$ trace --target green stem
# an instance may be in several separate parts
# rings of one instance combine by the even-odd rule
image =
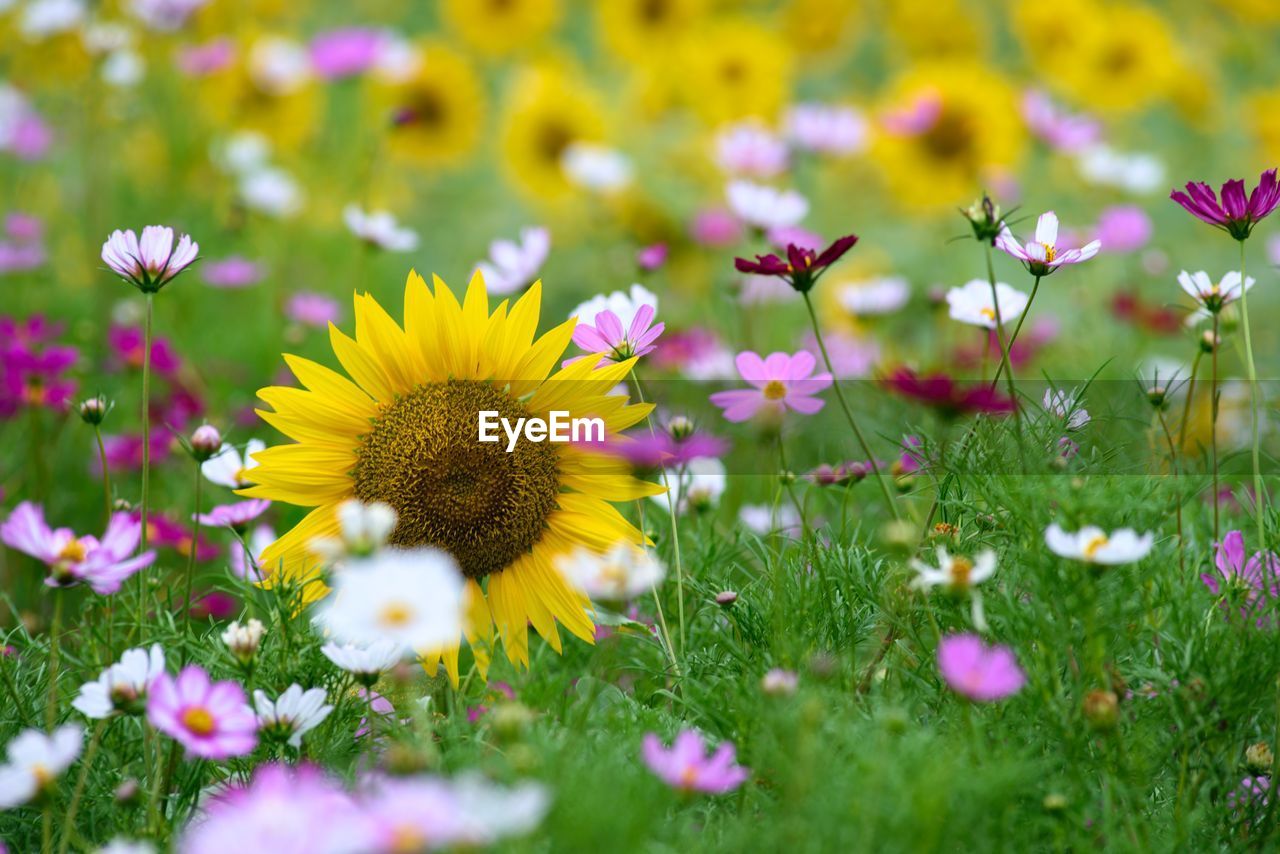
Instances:
[[[808,292],[803,292],[804,301],[810,317],[815,337],[826,367],[832,378],[832,383],[836,396],[846,418],[863,452],[867,457],[874,476],[880,487],[887,506],[895,519],[901,518],[893,495],[880,469],[879,465],[844,396],[826,347],[815,310]]]
[[[1214,526],[1214,542],[1219,541],[1220,523],[1220,498],[1217,444],[1218,392],[1219,314],[1213,313],[1213,339],[1214,345],[1211,362],[1211,454]]]
[[[1191,404],[1194,396],[1198,368],[1203,355],[1203,349],[1198,349],[1192,363],[1186,397],[1184,403],[1183,414],[1179,429],[1178,442],[1178,449],[1185,449],[1186,431],[1190,415]],[[1214,341],[1215,349],[1218,343]]]
[[[145,297],[144,347],[142,373],[142,448],[141,499],[142,527],[139,551],[144,553],[148,544],[149,506],[150,432],[150,388],[153,312],[153,294],[147,293]]]
[[[1042,276],[1036,275],[1034,281],[1033,288],[1027,304],[1019,318],[1013,333],[1008,342],[1007,351],[1010,355],[1026,318],[1030,313],[1031,308],[1038,291],[1039,286]],[[1004,367],[1004,361],[998,368],[992,384],[992,390],[996,387]],[[1010,362],[1009,370],[1012,377],[1012,368]]]
[[[198,551],[201,504],[202,470],[201,464],[197,462],[195,468],[194,502],[195,508],[192,520],[192,530],[186,574],[185,595],[183,606],[186,610],[186,615],[184,633],[184,639],[190,641],[192,619],[192,595],[196,558]]]
[[[1003,320],[997,292],[997,282],[994,271],[991,244],[984,240],[985,258],[994,307],[997,341],[1000,347],[1001,357],[1000,367],[997,368],[996,380],[998,380],[1001,368],[1005,372],[1010,398],[1014,400],[1016,405],[1016,399],[1013,371],[1011,364],[1009,346],[1006,342],[1003,329]],[[984,346],[984,358],[988,348]]]
[[[51,732],[56,721],[58,702],[58,678],[60,651],[60,635],[65,594],[63,590],[55,590],[55,599],[54,610],[50,630],[50,648],[48,672],[49,687],[46,714],[46,727]]]
[[[100,426],[95,424],[94,431],[101,465],[104,491],[104,505],[105,525],[109,525],[112,514],[112,491],[108,461],[102,436]]]
[[[12,707],[24,727],[28,727],[30,724],[26,709],[21,700],[8,666],[0,666],[0,670],[3,674],[3,681],[13,703]],[[12,657],[15,668],[17,664],[17,655],[11,656],[0,654],[0,663]]]
[[[59,854],[66,854],[69,848],[74,830],[74,819],[84,791],[90,769],[106,725],[106,720],[102,720],[96,725],[82,762],[81,771],[74,789],[66,814],[62,820],[63,826],[63,832],[61,842],[58,849]]]
[[[1266,549],[1263,506],[1265,498],[1260,463],[1259,410],[1259,390],[1251,340],[1247,301],[1247,292],[1245,274],[1245,241],[1239,241],[1240,255],[1241,318],[1245,348],[1247,377],[1251,394],[1251,419],[1252,459],[1255,514],[1258,536],[1258,547],[1261,551]]]

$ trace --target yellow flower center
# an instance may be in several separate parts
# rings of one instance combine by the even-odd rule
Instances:
[[[199,706],[194,706],[185,710],[181,716],[181,721],[184,727],[193,734],[200,736],[206,736],[211,734],[215,728],[214,718],[208,710]]]
[[[1057,254],[1056,249],[1053,245],[1047,244],[1042,244],[1045,251],[1045,263],[1049,263],[1055,260]]]
[[[993,308],[988,307],[984,307],[980,310],[980,314],[987,319],[993,321],[995,320],[995,312]]]
[[[49,785],[53,780],[54,776],[46,766],[40,763],[36,763],[31,766],[31,773],[36,782],[36,789],[42,789]]]
[[[949,569],[949,573],[951,578],[951,584],[955,587],[960,588],[969,587],[973,566],[972,562],[966,558],[962,557],[957,557],[952,559]]]
[[[1089,540],[1084,547],[1083,552],[1086,558],[1093,559],[1098,551],[1108,544],[1108,538],[1104,535],[1098,535]]]
[[[355,496],[365,502],[381,501],[391,505],[399,518],[389,542],[399,547],[435,546],[452,554],[467,577],[478,579],[500,570],[531,550],[544,533],[549,515],[556,509],[560,485],[557,444],[519,440],[510,454],[505,443],[480,443],[477,434],[477,413],[482,410],[494,411],[513,424],[532,413],[519,401],[487,381],[451,380],[422,385],[384,406],[359,447],[353,476]]]
[[[410,825],[399,825],[393,829],[388,840],[388,850],[397,854],[411,854],[427,849],[427,838],[419,829]]]
[[[695,785],[697,777],[697,769],[692,766],[686,766],[682,771],[680,778],[680,785],[684,788],[691,788]]]
[[[781,382],[777,380],[769,380],[763,390],[763,395],[768,400],[780,400],[785,398],[787,391],[785,385]]]
[[[68,563],[78,563],[83,561],[87,554],[85,546],[77,539],[72,539],[62,548],[58,554],[58,558],[60,562],[64,561]]]
[[[386,626],[392,628],[399,628],[408,624],[413,618],[414,612],[409,606],[399,602],[393,602],[385,606],[380,613],[380,620]]]

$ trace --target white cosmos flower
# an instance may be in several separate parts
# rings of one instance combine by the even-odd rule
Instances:
[[[156,849],[151,843],[144,841],[135,841],[117,837],[101,848],[97,849],[96,854],[155,854]]]
[[[1165,187],[1165,166],[1159,158],[1151,154],[1120,152],[1102,143],[1085,149],[1078,157],[1077,165],[1082,176],[1095,185],[1115,187],[1136,194],[1146,194]]]
[[[598,295],[576,307],[568,316],[578,318],[579,323],[592,324],[597,314],[606,310],[612,311],[619,319],[624,329],[629,329],[640,307],[644,305],[652,306],[656,315],[658,308],[658,299],[656,295],[638,283],[632,285],[628,292],[616,291],[606,295]]]
[[[302,192],[296,180],[283,169],[269,166],[250,170],[240,175],[238,190],[241,200],[250,209],[275,218],[287,218],[297,213],[302,208]]]
[[[137,85],[144,78],[146,66],[142,56],[134,50],[125,48],[110,52],[102,64],[101,73],[102,79],[111,86],[119,88],[130,88]]]
[[[502,295],[511,294],[526,287],[534,282],[549,253],[550,245],[550,235],[548,229],[541,227],[529,227],[521,230],[519,242],[502,239],[491,241],[489,248],[489,259],[478,263],[476,268],[483,276],[487,293]]]
[[[266,37],[256,41],[249,53],[249,74],[254,84],[265,94],[275,96],[287,95],[298,91],[311,80],[311,62],[306,48],[296,41],[278,37]]]
[[[1118,529],[1109,535],[1097,526],[1087,526],[1073,533],[1064,530],[1056,523],[1052,523],[1045,531],[1046,543],[1050,550],[1059,556],[1091,563],[1111,565],[1135,562],[1145,557],[1153,548],[1154,536],[1151,532],[1139,535],[1131,528]]]
[[[19,30],[27,40],[36,41],[75,29],[86,17],[86,4],[81,0],[33,0],[23,8],[19,21]]]
[[[1076,391],[1067,392],[1053,389],[1046,389],[1042,404],[1044,411],[1054,414],[1057,418],[1066,420],[1066,430],[1079,430],[1088,424],[1091,418],[1087,410],[1079,405]]]
[[[716,161],[722,171],[729,174],[767,178],[773,177],[785,171],[788,165],[788,149],[785,141],[757,123],[748,121],[729,126],[719,132],[715,139]]]
[[[907,302],[910,296],[910,286],[905,278],[897,276],[884,276],[861,280],[846,281],[833,285],[836,290],[838,303],[847,311],[855,315],[865,316],[890,314],[902,308]]]
[[[386,210],[366,212],[356,205],[347,205],[343,212],[344,221],[351,232],[360,239],[378,248],[393,252],[410,252],[416,249],[419,243],[419,236],[417,232],[409,228],[401,226],[393,214]]]
[[[456,642],[461,632],[464,590],[463,578],[454,559],[442,550],[428,548],[415,550],[385,550],[369,558],[352,561],[333,576],[333,593],[320,604],[316,619],[340,643],[372,644],[381,641],[393,641],[408,650],[421,651],[437,649]]]
[[[946,294],[950,317],[960,322],[991,329],[996,328],[998,304],[1000,321],[1006,324],[1020,316],[1025,310],[1029,300],[1028,295],[1002,282],[996,282],[994,300],[989,280],[973,279],[961,286],[952,288]]]
[[[934,567],[918,559],[911,560],[911,566],[918,574],[913,583],[917,588],[926,589],[943,586],[957,592],[966,590],[990,578],[996,570],[996,556],[993,550],[983,550],[972,559],[966,557],[950,555],[946,549],[940,546],[937,550],[938,567]]]
[[[738,218],[749,225],[765,230],[773,228],[797,225],[809,211],[809,203],[805,197],[793,190],[783,191],[747,180],[734,180],[727,185],[726,194],[730,208]]]
[[[1204,270],[1190,273],[1184,270],[1179,273],[1177,280],[1182,289],[1200,304],[1202,310],[1198,313],[1202,319],[1220,311],[1227,305],[1241,298],[1244,292],[1252,288],[1255,283],[1254,277],[1246,277],[1242,289],[1240,272],[1235,270],[1227,272],[1219,282],[1214,282]]]
[[[368,645],[352,644],[339,645],[331,642],[324,645],[320,650],[334,665],[351,674],[360,682],[374,683],[381,675],[396,665],[404,656],[404,650],[397,642],[389,640],[381,640]]]
[[[538,826],[550,806],[550,794],[543,785],[533,782],[522,782],[510,787],[499,785],[474,772],[460,774],[450,784],[456,801],[464,839],[474,845],[489,845],[504,837],[526,834]]]
[[[713,507],[717,505],[727,486],[727,476],[725,466],[718,457],[699,457],[690,461],[678,471],[674,469],[666,469],[666,482],[677,510],[683,512],[691,508],[699,509]],[[653,501],[665,506],[668,498],[665,494],[650,496]]]
[[[826,105],[818,103],[802,103],[794,106],[788,111],[785,123],[788,136],[803,150],[834,155],[846,155],[858,152],[866,147],[869,135],[869,124],[863,115],[851,107]]]
[[[326,694],[322,688],[313,688],[305,691],[295,682],[273,701],[260,689],[254,691],[253,698],[260,731],[282,739],[286,738],[289,745],[296,748],[301,746],[302,736],[323,722],[335,707],[325,704]]]
[[[263,440],[251,439],[246,443],[243,457],[234,446],[224,443],[215,455],[201,464],[201,471],[205,478],[215,484],[233,489],[242,489],[250,485],[247,473],[258,465],[251,456],[266,449]]]
[[[340,528],[340,537],[324,537],[312,539],[309,547],[331,563],[350,555],[368,555],[385,545],[396,525],[397,517],[395,510],[388,504],[381,502],[364,503],[357,499],[348,499],[338,506],[337,514]]]
[[[767,504],[743,505],[739,512],[739,521],[748,529],[761,536],[778,533],[784,536],[795,536],[801,532],[801,518],[797,510],[790,504],[780,504],[775,507]]]
[[[156,643],[149,651],[141,648],[126,650],[119,661],[102,671],[97,680],[83,684],[77,697],[72,703],[73,707],[90,719],[103,719],[118,713],[140,713],[144,708],[148,690],[155,678],[165,671],[165,657],[162,647]]]
[[[0,766],[0,810],[8,809],[28,802],[52,784],[79,756],[82,750],[84,730],[77,724],[67,724],[58,728],[51,734],[32,729],[25,730],[6,745],[7,762]]]
[[[583,142],[575,142],[566,147],[561,157],[561,168],[568,180],[577,187],[596,192],[609,193],[624,189],[632,182],[633,168],[630,160],[619,151],[598,144]]]
[[[623,601],[649,591],[665,577],[665,569],[650,551],[625,542],[620,542],[602,554],[580,547],[560,557],[556,564],[557,568],[569,583],[593,599],[608,601]]]
[[[216,166],[225,173],[233,175],[243,175],[268,167],[271,153],[271,144],[265,136],[254,131],[239,131],[226,139],[211,145],[211,158]]]

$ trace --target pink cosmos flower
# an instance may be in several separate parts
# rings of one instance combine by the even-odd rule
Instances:
[[[184,557],[189,556],[192,545],[192,534],[189,525],[178,522],[162,514],[153,513],[149,515],[148,532],[148,543],[154,546],[172,548]],[[203,562],[216,558],[220,550],[202,534],[197,542],[196,560]],[[136,521],[141,519],[141,511],[134,511],[133,517]]]
[[[46,329],[43,318],[36,316],[23,323],[0,317],[0,418],[11,417],[19,411],[31,407],[45,408],[64,412],[76,390],[76,383],[65,376],[79,358],[79,352],[72,347],[48,343],[49,335],[40,330]]]
[[[248,551],[238,542],[232,544],[229,550],[228,560],[231,571],[237,578],[261,581],[261,555],[277,538],[274,529],[268,525],[262,524],[255,527],[247,539]]]
[[[655,432],[641,431],[628,435],[613,446],[617,453],[636,466],[648,468],[682,466],[695,459],[720,457],[728,448],[728,443],[721,438],[696,431],[693,424],[686,418],[678,417],[670,420],[662,429]]]
[[[849,107],[831,106],[815,103],[801,103],[790,108],[785,121],[787,135],[801,150],[832,155],[846,155],[855,153],[865,148],[869,135],[868,123],[861,113]]]
[[[1049,275],[1063,265],[1083,262],[1095,256],[1102,246],[1101,241],[1095,239],[1081,248],[1062,251],[1057,247],[1059,224],[1056,214],[1049,210],[1038,218],[1034,240],[1022,245],[1013,236],[1007,225],[996,239],[995,244],[1000,250],[1021,261],[1031,274],[1038,277]]]
[[[141,369],[145,354],[145,341],[144,332],[141,328],[112,325],[108,331],[107,340],[112,353],[120,363],[130,368]],[[151,351],[151,370],[156,376],[169,377],[177,373],[180,367],[180,358],[169,340],[161,336],[153,336]]]
[[[113,272],[145,293],[156,293],[196,260],[199,247],[188,235],[182,235],[175,248],[173,229],[166,226],[145,226],[140,239],[132,230],[114,231],[102,247],[102,259]]]
[[[202,271],[202,278],[208,284],[214,287],[228,289],[244,288],[258,283],[264,275],[260,264],[239,256],[231,256],[224,259],[206,262]]]
[[[909,103],[885,113],[881,118],[881,125],[889,133],[901,136],[917,136],[929,131],[941,116],[942,108],[942,99],[934,90],[926,90],[913,97]]]
[[[408,779],[385,778],[367,782],[364,803],[371,836],[368,851],[414,851],[461,842],[467,829],[466,821],[450,788],[444,781],[432,778]]]
[[[356,690],[357,696],[366,708],[371,708],[373,713],[381,718],[394,720],[395,708],[391,701],[376,691],[362,687]],[[370,733],[369,721],[367,715],[361,718],[359,726],[353,736],[358,739]]]
[[[1025,93],[1022,103],[1022,115],[1030,131],[1058,151],[1071,153],[1080,151],[1099,141],[1101,137],[1101,126],[1097,121],[1087,116],[1069,113],[1063,110],[1044,91],[1032,89]]]
[[[547,260],[551,245],[550,231],[546,227],[535,226],[522,229],[518,240],[496,239],[489,244],[489,258],[476,265],[476,269],[483,277],[488,293],[502,295],[514,293],[531,285],[538,277],[539,272]]]
[[[642,248],[637,252],[636,261],[639,268],[646,271],[652,271],[661,268],[667,259],[669,251],[666,243],[656,243]]]
[[[724,742],[708,757],[703,737],[696,730],[686,729],[679,733],[670,749],[666,749],[656,734],[650,732],[644,736],[642,755],[648,768],[671,787],[685,791],[694,791],[719,794],[737,789],[749,776],[749,770],[735,763],[736,751],[732,742]]]
[[[824,332],[824,339],[835,378],[846,379],[866,377],[875,365],[880,355],[880,347],[873,338],[853,335],[839,330]],[[812,333],[806,333],[801,345],[810,352],[820,352],[816,338]]]
[[[1224,609],[1230,609],[1233,604],[1238,605],[1241,616],[1247,618],[1252,614],[1267,609],[1270,600],[1280,599],[1280,558],[1271,553],[1255,552],[1247,561],[1243,533],[1237,530],[1227,533],[1215,547],[1215,566],[1222,580],[1209,573],[1201,574],[1201,580],[1214,594],[1230,600],[1222,603]],[[1258,621],[1260,627],[1267,619],[1261,616]]]
[[[594,324],[579,323],[575,328],[572,339],[575,344],[588,353],[603,353],[607,356],[599,364],[621,362],[634,357],[644,356],[656,348],[655,342],[665,329],[665,323],[652,324],[655,313],[654,306],[646,303],[638,306],[629,328],[625,329],[618,315],[607,309],[596,314]],[[566,365],[582,357],[566,360]]]
[[[257,744],[257,719],[240,684],[230,681],[212,682],[206,672],[197,665],[189,665],[175,678],[163,673],[151,685],[147,706],[147,719],[155,728],[178,741],[191,755],[208,759],[221,760],[250,753]]]
[[[308,46],[312,67],[319,78],[332,80],[344,78],[363,73],[376,63],[387,40],[386,33],[372,29],[356,27],[329,31],[316,36]]]
[[[1142,208],[1134,205],[1118,205],[1104,209],[1101,213],[1094,231],[1095,236],[1113,253],[1126,253],[1135,251],[1145,246],[1152,236],[1153,230],[1151,219]]]
[[[1280,203],[1280,186],[1277,182],[1277,171],[1274,167],[1262,174],[1258,185],[1246,198],[1243,179],[1232,179],[1221,186],[1221,203],[1213,189],[1203,182],[1190,182],[1186,184],[1186,192],[1174,190],[1169,197],[1200,220],[1225,231],[1237,240],[1246,240],[1256,224],[1274,211]]]
[[[11,213],[5,218],[3,231],[5,239],[0,240],[0,275],[8,273],[21,272],[37,268],[44,264],[47,256],[42,241],[43,226],[40,220],[34,217],[19,213]]]
[[[729,174],[763,178],[772,178],[784,172],[788,166],[788,148],[784,141],[756,123],[748,122],[727,127],[716,138],[716,161],[722,171]]]
[[[140,434],[108,435],[103,434],[103,441],[108,465],[112,472],[140,470],[142,463],[142,454],[143,440]],[[169,456],[173,446],[173,437],[165,431],[153,431],[150,435],[150,461],[154,463]],[[95,459],[94,464],[96,473],[101,474],[101,463]]]
[[[186,610],[190,619],[198,621],[211,619],[217,621],[228,620],[238,613],[241,606],[239,601],[233,595],[216,590],[205,593],[195,593]]]
[[[300,291],[291,296],[286,305],[286,313],[291,320],[304,326],[323,329],[341,319],[341,309],[337,301],[325,295],[312,292]]]
[[[52,144],[53,134],[48,124],[23,93],[0,81],[0,152],[8,151],[20,160],[31,161],[42,159]]]
[[[44,582],[50,587],[69,587],[83,582],[100,595],[109,595],[118,591],[123,581],[154,561],[155,553],[150,551],[131,557],[137,548],[141,535],[141,526],[126,513],[113,514],[101,540],[91,536],[78,537],[68,528],[52,529],[47,525],[42,508],[28,501],[18,505],[0,528],[0,540],[10,547],[34,557],[47,565],[51,572]]]
[[[216,506],[207,513],[200,514],[197,518],[200,524],[209,527],[226,527],[241,530],[250,522],[262,515],[269,507],[271,502],[264,499],[252,499],[225,505]]]
[[[958,634],[943,638],[938,647],[938,665],[943,679],[953,691],[975,702],[993,702],[1017,693],[1025,682],[1025,677],[1012,651],[1007,647],[998,645],[988,646],[975,634]]]
[[[901,367],[889,374],[884,381],[887,388],[903,396],[933,407],[944,417],[953,418],[976,412],[995,413],[1011,412],[1014,408],[1014,402],[983,383],[965,386],[946,374],[938,373],[921,376],[909,368]]]
[[[203,77],[211,75],[229,66],[235,60],[235,44],[230,38],[218,38],[208,42],[183,48],[177,53],[176,64],[183,73],[191,77]]]
[[[710,396],[711,402],[722,409],[725,418],[732,422],[743,422],[763,413],[768,416],[779,417],[788,409],[804,414],[813,414],[823,409],[824,401],[813,396],[831,385],[831,375],[826,373],[814,374],[817,359],[810,353],[803,350],[791,355],[783,352],[773,352],[763,359],[751,350],[738,353],[735,361],[740,377],[754,387],[716,392]]]
[[[734,245],[742,239],[743,226],[740,220],[729,211],[721,208],[714,208],[698,212],[690,225],[690,234],[693,240],[704,247],[713,248],[720,248]]]

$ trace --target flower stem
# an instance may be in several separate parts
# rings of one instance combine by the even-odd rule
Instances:
[[[880,467],[844,396],[823,339],[817,316],[808,292],[803,292],[804,301],[810,317],[816,341],[828,371],[832,376],[832,383],[836,396],[846,418],[863,452],[867,457],[874,476],[881,489],[887,506],[895,519],[901,518],[893,495],[884,477],[881,473]]]
[[[94,431],[101,465],[104,491],[104,512],[105,518],[104,525],[109,525],[112,513],[112,491],[108,461],[102,436],[100,426],[95,424]]]
[[[58,679],[60,648],[59,644],[63,611],[64,592],[56,589],[53,615],[50,627],[50,649],[48,671],[49,688],[46,712],[46,727],[51,732],[56,721],[58,703]]]
[[[1198,349],[1192,363],[1181,423],[1179,427],[1178,446],[1180,453],[1185,447],[1186,431],[1190,416],[1191,403],[1194,397],[1196,379],[1200,362],[1203,355],[1203,350]]]
[[[141,503],[142,525],[139,552],[145,552],[148,544],[149,506],[150,429],[150,385],[153,315],[153,295],[147,292],[145,299],[144,348],[142,371],[142,444]]]
[[[1220,523],[1220,497],[1217,443],[1218,397],[1218,370],[1219,316],[1216,312],[1213,316],[1213,341],[1214,345],[1211,362],[1211,453],[1214,529],[1214,542],[1219,541]]]
[[[184,640],[190,641],[192,618],[192,596],[196,557],[198,552],[201,505],[201,498],[202,474],[201,464],[197,462],[195,467],[194,490],[194,513],[192,519],[191,543],[189,549],[183,606],[186,610],[186,616],[184,632]]]
[[[995,317],[995,329],[998,343],[1000,348],[1001,360],[995,378],[997,382],[1002,368],[1005,373],[1010,397],[1015,403],[1015,413],[1018,413],[1013,371],[1010,360],[1009,344],[1005,340],[1003,328],[1003,320],[997,292],[997,283],[994,271],[992,257],[992,249],[990,243],[984,241],[985,257],[988,277],[992,295]],[[989,349],[984,347],[984,354]],[[1024,309],[1023,316],[1027,313]]]
[[[1259,407],[1260,390],[1258,384],[1251,340],[1247,303],[1247,292],[1245,274],[1245,241],[1239,241],[1240,258],[1241,318],[1245,347],[1247,379],[1249,383],[1251,396],[1251,419],[1252,459],[1255,515],[1258,535],[1258,549],[1266,551],[1263,504],[1265,499],[1260,464]]]
[[[1012,335],[1009,339],[1006,351],[1011,359],[1012,349],[1015,344],[1026,317],[1029,315],[1042,277],[1037,275],[1034,280],[1033,288],[1028,300],[1027,304],[1019,318]],[[1005,364],[1002,360],[992,384],[992,390],[996,387]],[[1011,360],[1009,367],[1010,375],[1012,374]],[[1017,403],[1015,398],[1014,403],[1016,408]]]

